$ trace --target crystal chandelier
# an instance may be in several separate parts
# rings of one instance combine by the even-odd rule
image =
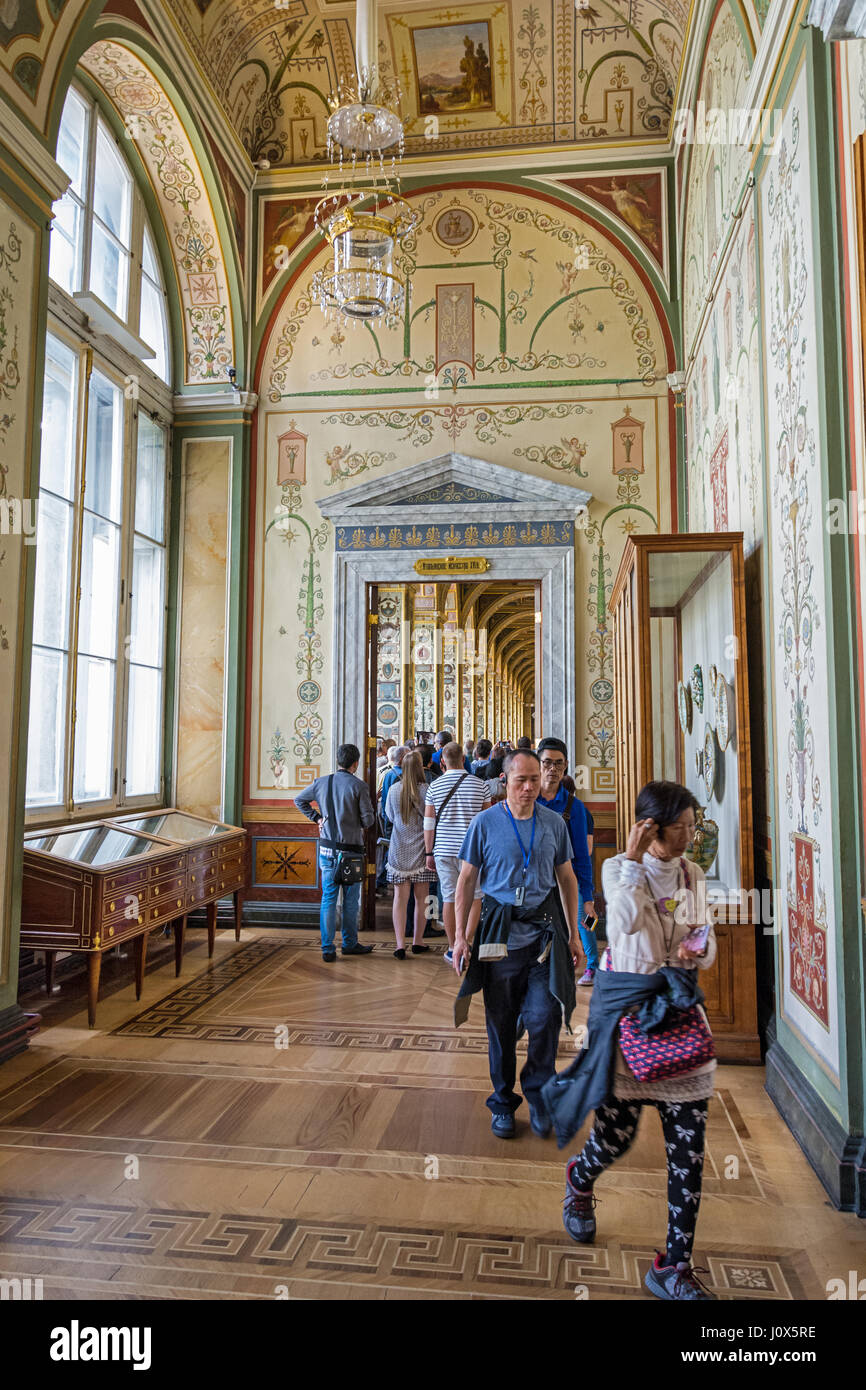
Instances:
[[[329,189],[330,174],[325,177],[325,193],[315,208],[314,221],[332,249],[331,264],[314,275],[312,291],[324,311],[335,308],[352,323],[382,318],[394,325],[404,304],[407,291],[395,265],[395,253],[404,237],[417,226],[419,215],[398,192],[397,156],[403,153],[403,125],[398,110],[398,88],[381,79],[378,72],[375,0],[357,0],[356,25],[356,73],[350,82],[339,81],[338,93],[330,99],[331,113],[328,123],[328,153],[335,165],[339,186]],[[387,169],[383,156],[389,154]]]

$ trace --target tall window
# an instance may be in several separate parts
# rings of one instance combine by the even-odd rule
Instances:
[[[141,198],[111,132],[94,105],[73,89],[66,101],[57,158],[73,181],[57,208],[51,238],[52,316],[46,346],[27,787],[29,814],[101,813],[123,805],[155,803],[162,794],[167,519],[168,400],[169,356],[165,300],[157,256]],[[111,319],[100,322],[101,337],[88,330],[81,290],[96,298],[119,322],[117,343],[110,342]],[[137,339],[155,351],[145,366],[129,352]]]
[[[73,87],[67,97],[59,134],[57,160],[71,179],[70,187],[57,205],[50,237],[50,279],[72,296],[85,292],[95,297],[134,335],[154,354],[143,359],[161,380],[169,382],[169,354],[165,293],[142,198],[112,132],[92,102]]]

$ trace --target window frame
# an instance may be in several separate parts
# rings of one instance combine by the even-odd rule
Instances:
[[[133,355],[125,344],[91,323],[83,307],[59,284],[49,278],[47,332],[77,356],[75,470],[72,492],[72,569],[69,579],[69,608],[65,635],[68,656],[62,718],[64,742],[60,803],[25,806],[25,826],[87,821],[122,812],[168,805],[166,761],[173,749],[173,735],[166,727],[165,716],[172,695],[170,661],[170,616],[173,576],[172,569],[171,504],[173,476],[173,360],[172,319],[159,245],[134,167],[126,155],[97,99],[74,83],[75,93],[89,108],[80,269],[80,286],[89,288],[93,220],[94,154],[100,121],[119,150],[132,180],[129,267],[125,328],[139,339],[145,227],[149,233],[158,272],[168,380],[163,382],[146,360]],[[120,524],[119,587],[114,655],[115,667],[114,711],[110,795],[97,801],[76,802],[73,797],[75,757],[75,708],[79,667],[78,630],[84,513],[83,471],[86,465],[86,409],[91,374],[95,369],[123,391],[123,495]],[[139,418],[142,411],[165,432],[165,455],[162,547],[164,555],[163,630],[160,654],[161,689],[157,789],[127,797],[126,786],[131,674],[127,654],[131,633]]]

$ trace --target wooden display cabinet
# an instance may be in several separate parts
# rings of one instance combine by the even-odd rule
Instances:
[[[720,1060],[758,1062],[755,931],[759,918],[754,876],[743,547],[742,533],[629,536],[608,606],[613,618],[617,816],[617,850],[624,850],[639,790],[649,780],[672,780],[694,792],[709,824],[688,856],[704,860],[708,897],[713,908],[718,949],[716,964],[701,979]],[[715,841],[715,855],[706,863]]]
[[[176,976],[180,974],[188,912],[201,905],[206,908],[209,958],[214,952],[217,901],[231,894],[235,904],[235,938],[239,941],[243,896],[249,884],[248,840],[245,830],[168,808],[71,826],[33,829],[24,834],[21,947],[45,951],[46,989],[51,992],[57,950],[85,952],[88,960],[88,1023],[94,1028],[103,953],[125,942],[134,941],[136,1000],[141,996],[149,932],[170,924],[174,931]]]

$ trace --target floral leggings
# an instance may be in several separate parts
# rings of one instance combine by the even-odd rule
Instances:
[[[674,1103],[658,1101],[623,1100],[612,1098],[596,1111],[593,1128],[580,1155],[568,1163],[569,1180],[576,1189],[584,1191],[590,1188],[601,1173],[628,1150],[634,1139],[643,1104],[655,1105],[660,1113],[667,1157],[668,1181],[668,1213],[667,1258],[670,1264],[690,1262],[701,1193],[708,1100]]]

